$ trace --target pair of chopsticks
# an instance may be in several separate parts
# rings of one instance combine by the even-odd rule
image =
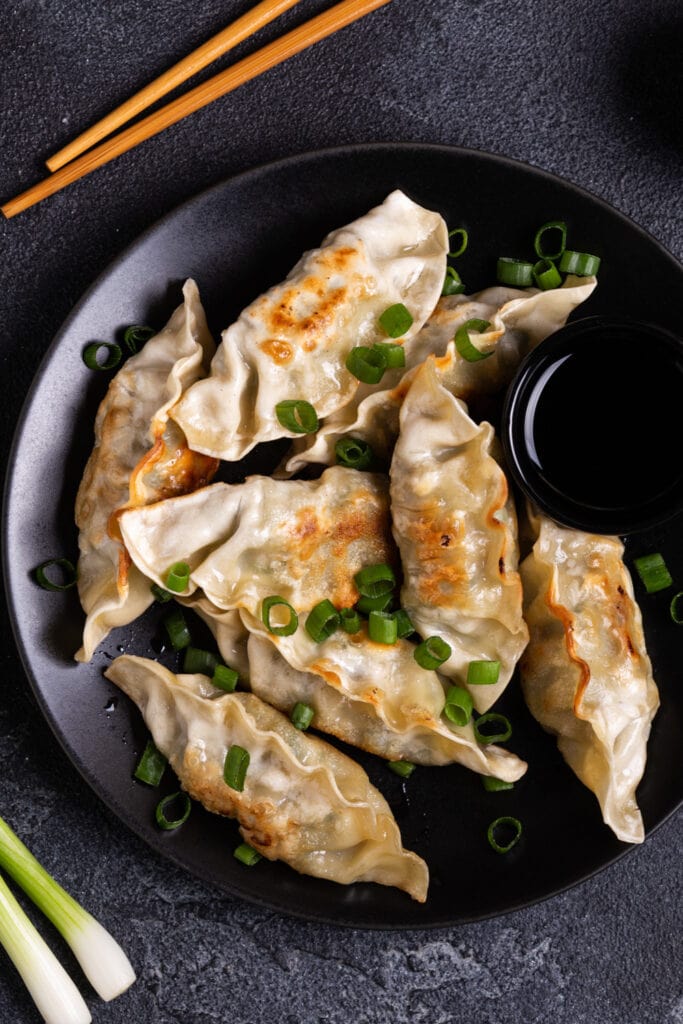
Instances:
[[[389,2],[391,0],[345,0],[296,28],[117,134],[111,133],[194,74],[296,4],[300,0],[262,0],[253,9],[228,26],[46,161],[51,175],[1,206],[0,211],[9,219],[126,152],[192,113]]]

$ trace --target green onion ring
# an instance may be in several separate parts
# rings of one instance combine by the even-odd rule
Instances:
[[[505,791],[514,788],[514,784],[492,776],[481,776],[483,787],[487,792],[492,792]]]
[[[403,303],[397,303],[387,308],[379,317],[379,323],[389,337],[396,338],[400,337],[406,333],[413,323],[413,317]]]
[[[567,232],[567,224],[563,221],[549,221],[541,226],[536,233],[534,240],[534,250],[539,259],[555,260],[560,258],[565,251]],[[559,247],[551,252],[545,251],[543,245],[543,236],[549,232],[559,232],[560,234]]]
[[[557,268],[553,262],[546,258],[542,258],[534,265],[533,270],[534,279],[538,287],[542,290],[550,290],[560,286],[562,281],[561,276]]]
[[[466,680],[467,685],[492,685],[498,682],[500,670],[500,661],[488,661],[483,660],[469,662]]]
[[[358,633],[361,626],[360,616],[357,610],[353,608],[342,608],[339,612],[340,624],[341,628],[347,633],[351,635]]]
[[[138,780],[154,787],[158,786],[163,775],[168,762],[166,757],[157,748],[153,740],[148,740],[145,748],[139,760],[134,772],[134,777]]]
[[[473,722],[475,737],[480,744],[487,745],[493,743],[505,742],[512,734],[512,726],[508,718],[503,714],[496,712],[486,712]],[[489,723],[494,723],[499,724],[500,731],[493,734],[486,734],[481,731],[481,726]]]
[[[302,731],[306,731],[312,723],[315,713],[313,707],[303,702],[297,702],[293,708],[290,717],[292,724],[298,729]]]
[[[145,325],[130,325],[125,329],[123,337],[124,343],[132,354],[136,354],[145,343],[156,333],[153,328]]]
[[[415,660],[422,668],[430,670],[435,670],[451,656],[451,648],[440,636],[431,636],[423,641],[415,648],[414,655]]]
[[[397,635],[399,639],[402,639],[410,636],[415,632],[415,628],[408,614],[403,608],[399,608],[393,613],[397,626]]]
[[[279,422],[285,429],[298,434],[306,434],[315,432],[318,428],[318,416],[313,406],[305,400],[285,400],[276,404],[275,411]]]
[[[455,268],[447,266],[443,285],[441,295],[446,296],[456,294],[462,294],[465,290],[465,286]]]
[[[355,610],[361,614],[368,616],[374,611],[388,611],[394,602],[394,595],[392,591],[375,597],[361,596],[355,606]]]
[[[250,760],[249,752],[244,748],[234,743],[227,751],[224,763],[223,774],[223,779],[228,786],[236,791],[243,792],[246,775]]]
[[[233,856],[240,862],[249,867],[253,866],[262,859],[262,855],[247,843],[241,843],[233,852]]]
[[[189,674],[200,674],[212,677],[218,663],[218,659],[212,652],[189,645],[185,648],[183,664],[183,672]]]
[[[683,591],[679,591],[672,599],[670,603],[670,616],[674,623],[679,624],[683,624]]]
[[[223,664],[217,664],[212,675],[212,684],[216,687],[228,693],[234,692],[239,680],[239,675],[237,671]]]
[[[167,572],[166,579],[166,588],[173,593],[181,593],[186,590],[189,582],[190,570],[189,564],[183,561],[179,561],[170,566]]]
[[[559,270],[564,273],[573,274],[579,276],[597,276],[601,261],[600,257],[587,253],[565,250],[560,257],[559,266]]]
[[[364,568],[354,575],[354,581],[359,593],[363,596],[372,598],[384,595],[392,591],[396,583],[394,572],[387,563],[379,563]]]
[[[172,645],[175,650],[182,650],[191,644],[191,635],[185,617],[181,608],[175,605],[164,618],[164,625]]]
[[[118,344],[111,342],[92,342],[85,347],[82,354],[83,361],[89,369],[106,371],[114,368],[120,363],[122,356],[122,350]],[[104,361],[100,361],[99,357],[100,352],[105,349],[110,353]]]
[[[365,470],[371,465],[374,457],[373,449],[365,440],[349,437],[342,437],[335,442],[335,451],[337,463],[357,470]]]
[[[406,364],[405,351],[402,345],[393,343],[383,342],[373,344],[373,350],[378,350],[385,356],[387,369],[403,368]]]
[[[191,802],[188,794],[182,791],[178,791],[161,799],[157,805],[155,811],[155,817],[158,826],[165,830],[173,830],[181,826],[188,819],[191,809]],[[179,817],[169,819],[166,815],[166,809],[178,801],[182,809]]]
[[[409,778],[415,769],[415,764],[411,762],[402,760],[386,762],[389,769],[399,776],[405,779]]]
[[[374,642],[389,646],[395,644],[397,640],[397,623],[394,615],[390,612],[378,610],[373,610],[369,613],[368,626],[368,635],[370,640]]]
[[[155,599],[158,603],[166,603],[173,599],[173,594],[169,591],[161,587],[158,584],[154,583],[149,587]]]
[[[338,611],[329,599],[324,599],[314,606],[306,618],[305,625],[306,631],[315,643],[321,643],[332,635],[340,625],[340,617]]]
[[[264,599],[262,605],[262,621],[270,633],[279,636],[288,636],[293,634],[296,630],[298,626],[298,616],[291,604],[283,598],[277,595],[273,595]],[[281,606],[287,608],[290,614],[288,622],[280,626],[271,625],[270,617],[272,609]]]
[[[493,350],[486,352],[480,351],[472,342],[469,336],[470,331],[482,333],[488,330],[491,326],[490,322],[477,318],[466,320],[456,331],[454,336],[455,346],[457,351],[463,359],[469,362],[473,362],[487,358],[493,354]]]
[[[446,718],[458,727],[463,727],[468,724],[472,716],[473,704],[472,698],[468,691],[458,686],[451,686],[446,695],[446,700],[443,711]]]
[[[495,852],[502,854],[509,852],[516,844],[522,836],[522,825],[518,818],[510,816],[504,816],[494,820],[489,826],[487,831],[487,835],[489,843]],[[505,844],[499,843],[496,834],[502,829],[512,829],[512,835],[509,841]]]
[[[448,233],[449,240],[454,237],[459,236],[461,240],[460,246],[451,251],[448,252],[448,256],[454,258],[461,256],[466,251],[468,244],[468,233],[466,229],[461,227],[453,230]]]
[[[672,585],[673,581],[663,557],[658,551],[634,559],[634,566],[648,594],[655,593],[665,589]]]
[[[377,347],[356,346],[350,350],[345,363],[346,367],[352,375],[362,382],[371,385],[377,384],[382,378],[387,367],[386,355],[382,349]]]
[[[530,262],[516,259],[511,257],[500,257],[497,261],[497,267],[496,274],[498,282],[508,286],[523,288],[532,286],[534,282],[533,270],[534,264]]]
[[[54,558],[45,561],[35,568],[34,575],[36,582],[44,589],[50,591],[64,591],[69,589],[77,583],[77,571],[72,562],[65,558]],[[61,570],[64,575],[65,583],[57,583],[50,579],[46,571],[54,566]]]

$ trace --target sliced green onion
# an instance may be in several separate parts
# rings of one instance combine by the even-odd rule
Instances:
[[[415,649],[414,657],[419,666],[425,669],[435,670],[451,656],[451,647],[441,638],[437,636],[432,636],[421,642]]]
[[[296,630],[298,626],[298,615],[292,606],[283,598],[277,595],[273,595],[263,600],[262,606],[262,620],[270,633],[279,636],[288,636],[293,634]],[[279,625],[273,625],[271,622],[271,616],[272,610],[277,607],[282,607],[287,609],[289,613],[288,621]]]
[[[456,294],[462,294],[465,290],[465,286],[455,268],[447,266],[443,285],[441,295],[446,296]]]
[[[134,778],[151,786],[158,786],[164,773],[167,763],[167,758],[158,749],[153,740],[149,739],[134,771]]]
[[[382,342],[374,344],[372,349],[379,349],[384,355],[386,359],[386,365],[387,369],[402,368],[406,366],[405,351],[402,345]]]
[[[164,618],[164,625],[172,645],[175,650],[182,650],[191,644],[191,635],[185,617],[181,608],[175,605]]]
[[[371,385],[379,383],[387,367],[386,355],[382,349],[377,347],[356,346],[350,350],[345,363],[347,369],[361,382]]]
[[[149,339],[155,335],[156,331],[151,327],[144,325],[130,325],[125,329],[123,337],[124,343],[132,354],[137,353]]]
[[[497,261],[496,275],[498,282],[505,285],[515,287],[528,287],[534,285],[534,278],[533,274],[534,264],[530,262],[509,257],[500,257]]]
[[[72,950],[89,981],[102,999],[111,1000],[127,989],[135,980],[135,973],[126,955],[110,933],[61,887],[36,859],[4,820],[0,818],[0,865],[21,887],[58,930]],[[50,1024],[84,1024],[91,1019],[89,1011],[81,1009],[82,1001],[76,989],[73,997],[70,979],[65,975],[36,931],[32,934],[28,921],[4,881],[0,878],[0,940],[20,972],[44,1018]],[[71,1012],[70,1003],[79,1010]]]
[[[473,702],[470,694],[463,688],[456,686],[451,686],[448,691],[446,697],[446,701],[443,712],[447,719],[455,724],[456,726],[463,727],[467,725],[471,718],[473,707]]]
[[[188,819],[191,809],[191,801],[187,793],[180,791],[174,793],[166,796],[160,800],[155,809],[155,818],[158,826],[162,829],[168,831],[179,828]],[[173,807],[177,808],[176,817],[169,817],[167,811],[172,811]]]
[[[474,734],[478,742],[484,745],[494,743],[503,742],[510,738],[512,734],[512,727],[510,721],[505,715],[495,712],[487,712],[474,721]],[[500,731],[491,733],[483,732],[482,727],[491,725]]]
[[[275,407],[276,415],[281,425],[286,429],[294,433],[303,434],[314,433],[318,428],[318,416],[313,406],[305,400],[285,400],[278,403]]]
[[[336,630],[340,623],[339,613],[332,603],[328,599],[324,599],[314,606],[306,619],[305,628],[312,640],[316,643],[320,643],[329,638]]]
[[[234,692],[239,680],[239,675],[237,671],[223,664],[217,664],[212,675],[212,682],[214,686],[228,693]]]
[[[560,258],[564,252],[566,245],[567,227],[565,221],[551,221],[542,225],[536,233],[534,240],[534,250],[539,259],[556,260]],[[559,232],[559,238],[554,248],[550,251],[546,251],[544,241],[544,237],[551,233],[554,235]]]
[[[308,729],[312,722],[315,714],[313,707],[303,702],[297,702],[292,710],[290,717],[292,724],[299,730],[304,731]]]
[[[218,658],[212,652],[189,645],[185,649],[183,664],[183,672],[189,674],[201,674],[212,677],[218,664]]]
[[[166,576],[166,588],[173,593],[181,593],[186,590],[189,582],[190,570],[188,563],[180,561],[173,564],[169,569]]]
[[[406,333],[413,323],[413,317],[403,303],[397,303],[387,308],[379,317],[379,323],[389,337],[396,338],[400,337]]]
[[[396,643],[397,639],[397,625],[396,620],[393,614],[385,611],[374,610],[369,613],[368,626],[368,636],[372,641],[386,645],[392,645]]]
[[[394,595],[392,591],[376,597],[361,596],[355,606],[355,610],[364,615],[369,616],[372,611],[388,611],[394,601]]]
[[[247,843],[242,843],[234,850],[233,855],[237,860],[249,867],[254,865],[262,859],[262,855]]]
[[[75,585],[77,581],[77,571],[71,561],[65,558],[56,558],[47,560],[40,564],[34,571],[36,582],[44,589],[50,591],[64,591],[69,589]],[[48,570],[56,567],[60,571],[63,581],[60,583],[49,577]]]
[[[394,589],[396,582],[394,572],[388,564],[381,563],[365,567],[354,575],[354,581],[359,592],[362,596],[374,598],[387,594]]]
[[[122,351],[119,345],[115,343],[103,342],[94,342],[87,345],[84,350],[82,356],[84,362],[89,369],[94,370],[109,370],[114,368],[120,363],[122,356]],[[102,360],[102,355],[105,351],[109,354]]]
[[[367,469],[373,462],[374,454],[370,445],[362,439],[344,437],[337,440],[335,444],[335,453],[338,464],[359,470]]]
[[[228,749],[224,764],[223,777],[226,784],[233,789],[240,792],[243,791],[246,775],[250,760],[250,756],[247,750],[238,745],[233,745]]]
[[[509,852],[519,840],[522,834],[522,825],[518,818],[507,816],[503,816],[493,821],[489,826],[487,832],[488,841],[492,848],[498,853],[503,854]],[[501,834],[509,836],[507,842],[500,842]]]
[[[450,231],[448,235],[449,240],[455,237],[460,239],[460,243],[455,242],[453,250],[448,252],[448,256],[454,258],[461,256],[466,251],[468,243],[468,234],[467,230],[461,227]]]
[[[339,612],[340,624],[341,628],[348,634],[355,634],[359,632],[361,624],[360,616],[357,610],[353,608],[342,608]]]
[[[569,250],[565,250],[560,258],[559,267],[560,271],[580,276],[597,276],[601,261],[600,257],[591,254]]]
[[[481,776],[483,787],[487,792],[492,792],[505,791],[514,788],[514,784],[492,776]]]
[[[674,623],[679,624],[683,624],[683,591],[679,591],[672,599],[670,603],[670,616]]]
[[[638,557],[634,561],[635,568],[648,593],[654,593],[667,588],[672,585],[673,581],[662,555],[657,552]]]
[[[400,608],[393,613],[397,626],[397,634],[398,638],[402,639],[412,635],[415,631],[415,628],[407,613],[404,609]]]
[[[387,763],[388,767],[396,774],[403,778],[408,778],[412,774],[416,767],[414,763],[404,760],[388,761]]]
[[[149,587],[155,599],[158,603],[166,603],[173,599],[173,594],[169,591],[161,587],[158,584],[154,583]]]
[[[473,661],[469,663],[466,680],[468,685],[491,685],[498,682],[500,670],[500,661],[483,661]]]
[[[544,258],[535,263],[533,269],[533,273],[534,279],[538,287],[542,290],[550,290],[560,286],[562,281],[561,275],[556,266],[551,260]]]
[[[457,352],[468,362],[472,362],[487,358],[494,353],[493,351],[483,352],[476,348],[470,339],[469,332],[471,331],[483,333],[491,327],[490,322],[478,318],[474,318],[467,321],[458,328],[455,333],[454,339]]]

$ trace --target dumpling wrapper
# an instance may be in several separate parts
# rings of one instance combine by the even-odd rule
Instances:
[[[420,902],[426,901],[429,877],[426,862],[402,847],[399,829],[388,804],[359,765],[326,742],[295,728],[286,717],[251,693],[215,691],[206,676],[175,675],[153,660],[130,656],[118,657],[104,674],[137,704],[159,750],[166,756],[185,791],[209,811],[237,819],[243,839],[268,860],[282,860],[298,872],[346,884],[363,881],[398,887]],[[250,759],[242,792],[231,788],[222,777],[227,751],[236,744],[248,751]]]
[[[87,463],[76,498],[75,518],[79,533],[78,592],[86,616],[82,646],[74,657],[79,661],[89,661],[98,646],[112,628],[128,624],[144,612],[153,600],[149,583],[132,564],[120,540],[116,513],[124,506],[134,506],[190,490],[207,482],[217,470],[217,461],[190,451],[177,425],[168,423],[168,411],[187,387],[205,373],[214,348],[195,281],[188,279],[183,286],[184,301],[174,312],[164,329],[148,341],[140,352],[128,359],[112,380],[97,413],[95,425],[95,445]]]
[[[281,476],[292,475],[310,464],[331,465],[335,463],[335,444],[340,437],[347,436],[368,441],[378,459],[389,458],[398,431],[400,407],[418,366],[431,355],[439,357],[436,364],[442,383],[456,396],[467,402],[474,398],[500,394],[509,383],[523,357],[567,321],[570,314],[591,295],[596,285],[596,278],[580,278],[569,275],[560,288],[543,291],[532,289],[522,290],[496,286],[469,296],[463,294],[441,297],[429,318],[410,346],[406,346],[406,366],[404,371],[385,374],[378,385],[361,385],[350,403],[326,418],[316,433],[298,437],[276,473]],[[475,337],[475,346],[490,354],[483,360],[469,362],[458,353],[453,342],[455,331],[470,318],[488,321],[491,327]]]
[[[171,413],[195,450],[235,462],[260,442],[298,435],[280,424],[275,406],[283,400],[305,400],[314,407],[320,420],[351,401],[359,387],[359,380],[345,368],[346,357],[353,347],[388,340],[378,318],[388,307],[402,302],[411,314],[414,323],[399,340],[407,349],[438,301],[445,275],[448,244],[447,226],[441,215],[417,204],[397,189],[367,214],[328,235],[319,247],[304,254],[284,281],[257,298],[223,334],[208,378],[189,389]]]
[[[525,596],[525,612],[531,639],[520,663],[522,687],[528,709],[545,730],[556,736],[559,751],[580,780],[598,797],[604,821],[622,842],[639,843],[645,838],[642,817],[636,801],[636,789],[644,773],[651,724],[659,706],[659,697],[646,647],[640,610],[635,600],[630,574],[623,561],[623,543],[616,537],[589,534],[559,526],[545,516],[534,516],[537,538],[533,548],[520,567]]]
[[[476,424],[469,416],[464,404],[449,393],[440,382],[431,356],[415,375],[401,409],[400,429],[391,464],[391,507],[394,537],[400,550],[403,569],[402,604],[422,637],[439,636],[451,647],[451,654],[438,670],[470,691],[476,711],[487,712],[504,690],[529,639],[524,619],[521,581],[517,570],[518,552],[516,513],[505,474],[493,454],[495,437],[491,423]],[[468,664],[473,661],[500,661],[498,682],[487,685],[467,685]]]

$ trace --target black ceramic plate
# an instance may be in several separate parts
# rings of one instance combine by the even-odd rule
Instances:
[[[420,906],[401,892],[369,883],[344,887],[299,875],[282,864],[263,862],[249,870],[231,856],[239,837],[236,825],[195,807],[187,823],[175,832],[159,832],[153,820],[158,797],[174,788],[170,777],[157,792],[133,780],[132,771],[147,736],[140,714],[101,673],[121,651],[158,656],[161,612],[155,607],[135,625],[111,634],[88,666],[73,662],[84,620],[74,591],[48,594],[31,582],[33,566],[52,555],[77,555],[73,500],[91,446],[94,416],[110,375],[88,372],[81,360],[82,349],[91,340],[115,338],[128,323],[143,322],[160,327],[181,299],[181,283],[189,276],[196,278],[216,336],[262,290],[281,279],[307,247],[318,244],[326,232],[364,213],[398,186],[422,204],[440,210],[451,227],[467,226],[471,243],[458,265],[469,292],[493,284],[497,255],[530,256],[535,231],[543,222],[560,217],[569,223],[569,245],[603,257],[598,287],[580,313],[622,313],[678,329],[683,269],[655,240],[613,209],[586,192],[529,166],[479,152],[431,146],[374,145],[299,156],[232,178],[189,201],[146,232],[90,288],[56,338],[36,376],[17,431],[5,500],[3,534],[6,581],[16,637],[36,698],[67,755],[110,809],[153,848],[219,889],[287,913],[347,925],[378,928],[439,926],[480,919],[532,904],[577,883],[629,851],[602,822],[596,799],[578,782],[557,753],[554,741],[528,716],[514,679],[501,704],[515,726],[509,746],[529,763],[528,774],[509,792],[486,794],[478,776],[459,767],[418,769],[406,784],[375,757],[356,755],[392,805],[407,847],[425,857],[431,869],[428,903]],[[683,744],[683,689],[680,685],[680,630],[667,617],[671,591],[648,596],[635,580],[662,703],[652,731],[647,768],[638,796],[648,835],[683,799],[680,754]],[[673,522],[665,532],[632,537],[628,542],[628,559],[652,550],[662,551],[679,586],[683,586],[680,522]],[[510,813],[524,822],[523,839],[509,856],[495,854],[486,840],[490,820]],[[272,467],[272,451],[251,457],[249,469]]]

